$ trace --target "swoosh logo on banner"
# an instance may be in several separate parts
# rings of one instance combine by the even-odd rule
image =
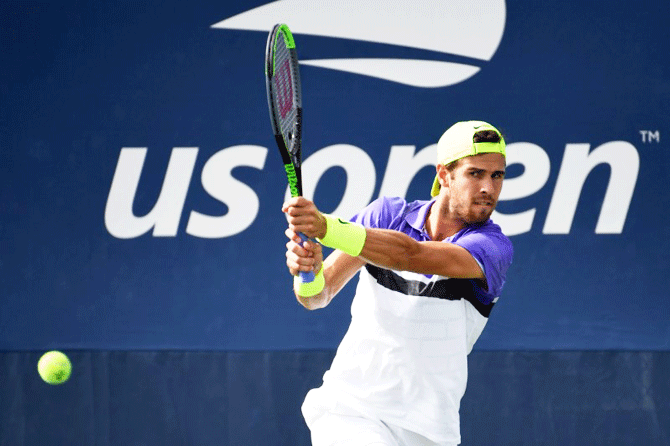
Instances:
[[[294,34],[299,34],[347,39],[413,48],[469,58],[474,62],[479,61],[483,64],[491,59],[501,42],[506,18],[505,0],[460,0],[456,1],[422,0],[395,1],[363,0],[345,2],[306,0],[279,0],[247,11],[214,24],[212,28],[259,31],[268,32],[275,23],[287,23]],[[447,61],[398,58],[340,58],[328,59],[300,60],[301,64],[369,76],[412,86],[425,88],[450,86],[468,79],[480,70],[480,66]]]

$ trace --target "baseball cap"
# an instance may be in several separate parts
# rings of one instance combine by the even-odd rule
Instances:
[[[463,121],[455,124],[445,131],[439,140],[437,146],[437,163],[447,165],[459,159],[483,153],[499,153],[506,156],[505,142],[500,132],[490,124],[482,121]],[[500,142],[474,142],[475,133],[488,130],[496,132],[500,137]],[[431,190],[431,196],[434,197],[439,194],[440,186],[437,174]]]

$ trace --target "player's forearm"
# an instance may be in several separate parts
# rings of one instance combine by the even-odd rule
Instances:
[[[419,243],[405,234],[397,231],[381,229],[366,228],[366,236],[364,245],[359,256],[368,262],[381,267],[402,271],[411,270],[412,264],[412,260],[419,251],[420,247]]]
[[[419,242],[402,232],[384,229],[366,228],[359,224],[335,220],[331,218],[328,222],[328,229],[323,240],[324,244],[333,248],[347,252],[351,256],[358,258],[363,262],[367,262],[388,269],[457,278],[469,278],[484,279],[483,271],[477,262],[466,249],[455,244],[431,241]]]
[[[321,227],[321,232],[317,234],[321,243],[332,248],[342,251],[350,256],[360,258],[365,261],[382,267],[399,270],[409,270],[411,265],[411,259],[416,256],[420,249],[419,243],[404,233],[386,229],[366,228],[361,224],[348,222],[336,217],[323,214],[324,223]]]
[[[458,278],[484,279],[483,271],[477,262],[466,249],[455,244],[431,241],[419,242],[399,231],[366,228],[366,236],[365,243],[359,256],[368,262],[384,268],[423,274],[436,274],[447,277]]]

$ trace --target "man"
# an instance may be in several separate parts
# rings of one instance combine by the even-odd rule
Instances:
[[[288,220],[287,266],[294,277],[299,271],[315,271],[316,280],[306,285],[295,277],[294,290],[300,303],[310,310],[325,307],[347,282],[360,270],[360,277],[351,310],[352,321],[320,388],[309,391],[302,408],[315,446],[336,445],[455,445],[460,443],[459,407],[467,382],[467,356],[484,328],[492,307],[500,294],[512,256],[512,243],[489,218],[496,206],[505,173],[505,143],[499,131],[483,121],[468,121],[455,124],[444,133],[437,145],[438,160],[431,200],[408,203],[399,198],[379,198],[348,222],[320,213],[312,202],[302,197],[291,198],[282,206]],[[320,243],[299,241],[298,231],[336,250],[323,262]]]

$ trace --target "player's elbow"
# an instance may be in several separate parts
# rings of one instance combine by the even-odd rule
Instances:
[[[312,299],[309,297],[305,297],[298,295],[296,295],[296,300],[297,298],[298,303],[308,310],[313,310],[317,309],[317,308],[314,304]]]
[[[327,305],[327,301],[323,295],[321,294],[314,296],[307,297],[298,295],[296,293],[296,297],[299,303],[306,309],[311,311],[323,308]]]
[[[297,299],[300,304],[306,309],[311,311],[316,310],[322,307],[315,305],[314,301],[309,298],[302,297],[298,297]]]

